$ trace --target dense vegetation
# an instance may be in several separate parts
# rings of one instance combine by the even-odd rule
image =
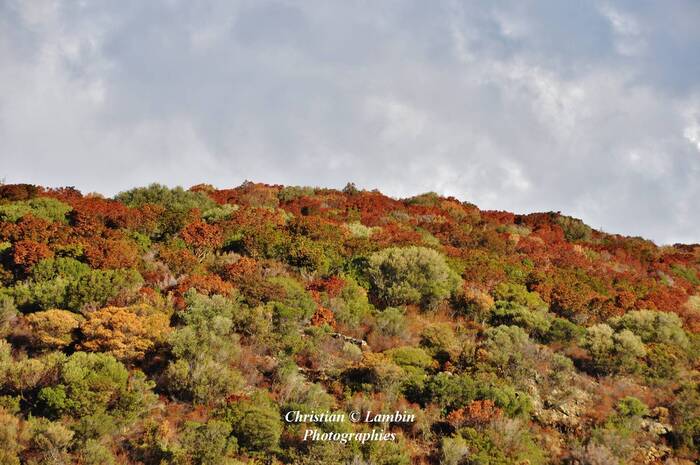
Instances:
[[[505,464],[690,464],[700,459],[700,245],[658,247],[650,241],[597,232],[576,219],[552,212],[524,215],[480,210],[474,205],[429,193],[400,201],[348,185],[343,191],[246,183],[223,191],[204,184],[186,190],[154,185],[125,192],[111,199],[66,188],[52,189],[29,185],[0,185],[0,464],[131,464],[230,465],[239,463],[500,465]],[[283,422],[283,414],[289,412],[412,411],[416,422],[384,425],[397,441],[356,443],[302,441],[303,425]],[[316,424],[319,429],[367,430],[368,424]]]

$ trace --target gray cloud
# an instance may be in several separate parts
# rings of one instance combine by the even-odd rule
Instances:
[[[432,190],[476,203],[479,207],[517,211],[560,210],[605,230],[649,237],[659,242],[700,242],[700,117],[700,4],[692,0],[661,2],[615,1],[608,2],[514,1],[485,2],[363,1],[227,1],[202,3],[173,0],[146,2],[27,2],[0,0],[0,174],[6,181],[75,186],[108,194],[154,181],[187,186],[206,181],[224,188],[245,180],[340,187],[349,181],[399,197]]]

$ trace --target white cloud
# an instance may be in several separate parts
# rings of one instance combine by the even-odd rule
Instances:
[[[631,56],[640,55],[645,51],[647,44],[641,27],[638,21],[631,13],[622,11],[609,4],[606,4],[601,7],[601,12],[609,21],[616,36],[615,47],[617,51],[620,55]]]
[[[247,179],[279,183],[342,186],[348,181],[403,197],[431,189],[477,203],[483,207],[518,211],[561,210],[609,231],[648,236],[660,241],[699,241],[700,187],[696,181],[700,165],[699,68],[688,67],[700,41],[693,27],[669,28],[665,26],[698,10],[681,2],[662,9],[626,7],[621,1],[598,5],[560,2],[523,6],[520,2],[474,3],[452,2],[373,2],[215,1],[204,5],[179,1],[106,3],[27,2],[9,1],[0,4],[0,178],[52,185],[72,185],[109,194],[150,181],[189,185],[204,181],[227,187]]]

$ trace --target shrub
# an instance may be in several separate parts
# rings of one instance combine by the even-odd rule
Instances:
[[[468,458],[471,454],[470,448],[466,440],[461,435],[453,435],[455,436],[443,438],[441,441],[441,464],[446,465],[462,465],[468,461]]]
[[[122,192],[115,196],[115,199],[130,207],[142,207],[149,204],[160,205],[170,210],[179,211],[186,211],[197,207],[201,211],[216,207],[216,203],[203,192],[186,191],[181,187],[169,188],[166,186],[155,183],[143,188],[136,188]]]
[[[66,214],[72,210],[71,206],[52,198],[40,197],[8,204],[0,205],[0,221],[8,221],[14,223],[25,215],[30,214],[35,217],[50,221],[66,222]]]
[[[421,334],[421,346],[425,347],[435,359],[443,363],[449,360],[453,360],[459,355],[461,348],[452,328],[448,323],[436,323],[426,327]]]
[[[59,464],[69,462],[68,449],[73,439],[74,433],[70,430],[60,423],[50,421],[45,418],[31,418],[28,422],[29,444],[29,450],[34,453],[32,455],[39,459],[39,464]]]
[[[31,273],[31,278],[35,281],[47,281],[59,277],[72,281],[76,280],[85,275],[90,273],[91,269],[88,265],[73,258],[63,257],[58,257],[41,261],[34,266]]]
[[[187,422],[185,426],[181,441],[187,457],[190,463],[194,465],[220,465],[225,463],[227,457],[231,457],[231,454],[235,453],[237,446],[236,438],[231,436],[232,428],[230,424],[224,421],[216,420],[211,419],[205,423],[193,422]]]
[[[647,415],[649,412],[648,407],[643,402],[636,398],[631,396],[628,396],[621,399],[616,406],[616,410],[618,411],[618,414],[624,417],[643,416]]]
[[[457,291],[453,300],[454,307],[459,311],[477,321],[483,322],[489,317],[495,303],[493,298],[488,294],[479,289],[464,282],[462,287]]]
[[[532,354],[534,347],[527,334],[522,328],[515,326],[503,326],[488,328],[485,333],[486,339],[483,343],[484,352],[483,359],[488,368],[503,376],[507,376],[517,381],[529,375],[532,369],[533,361]]]
[[[115,458],[111,451],[97,440],[88,439],[80,450],[81,464],[86,465],[113,465],[116,463]]]
[[[645,310],[629,312],[622,316],[609,320],[608,324],[612,327],[619,331],[626,329],[639,336],[644,343],[661,343],[680,347],[687,348],[689,344],[688,338],[682,327],[682,320],[674,313]]]
[[[80,325],[82,318],[74,313],[68,311],[56,309],[38,312],[28,315],[26,318],[32,333],[33,344],[38,348],[51,349],[61,349],[71,344],[76,336],[75,332]]]
[[[678,276],[684,279],[695,286],[700,286],[700,279],[696,271],[691,268],[683,266],[684,265],[675,264],[671,266],[672,272]]]
[[[18,455],[22,448],[19,442],[19,420],[3,408],[0,408],[0,463],[7,465],[20,465],[20,461]]]
[[[315,188],[311,187],[301,186],[286,186],[279,190],[278,197],[280,202],[285,203],[290,202],[298,198],[308,196],[312,196],[315,192]]]
[[[401,336],[405,334],[407,330],[407,324],[403,309],[395,307],[388,307],[378,313],[376,317],[376,328],[382,335],[389,336]]]
[[[494,300],[510,302],[523,306],[535,311],[546,311],[547,306],[538,293],[528,291],[524,285],[513,283],[501,283],[496,286],[492,292]]]
[[[143,283],[143,277],[135,270],[129,269],[107,270],[92,270],[85,265],[68,257],[41,261],[35,266],[30,279],[17,285],[9,291],[18,306],[24,310],[60,308],[78,311],[87,306],[103,306],[109,301],[118,297],[128,299],[134,296]]]
[[[556,317],[551,320],[551,323],[548,331],[544,339],[548,342],[576,342],[586,333],[586,329],[564,318]]]
[[[366,320],[372,311],[372,307],[368,300],[366,291],[350,278],[347,278],[345,283],[338,296],[330,299],[329,306],[332,311],[337,322],[352,328],[356,327]]]
[[[540,310],[532,310],[518,303],[510,301],[498,301],[491,315],[490,323],[495,326],[504,325],[511,325],[520,327],[526,330],[530,334],[539,338],[543,338],[547,335],[550,328],[550,320],[545,313]]]
[[[202,221],[195,221],[185,226],[180,232],[180,236],[187,245],[192,248],[195,255],[201,258],[213,250],[219,247],[223,244],[223,237],[221,229],[216,225],[212,225]]]
[[[556,217],[556,222],[562,227],[565,236],[568,241],[585,241],[590,239],[592,235],[592,229],[581,220],[576,218],[562,215]]]
[[[456,376],[446,372],[440,372],[427,380],[420,398],[414,400],[418,401],[423,404],[434,402],[443,409],[443,411],[448,412],[465,406],[470,402],[476,399],[478,390],[477,383],[469,376],[465,374]]]
[[[411,465],[411,458],[407,449],[405,442],[401,436],[398,436],[396,441],[377,441],[373,443],[370,443],[369,452],[369,457],[370,463],[377,465]]]
[[[460,281],[459,277],[447,264],[443,256],[434,250],[421,247],[412,246],[404,248],[390,248],[377,252],[370,257],[367,270],[372,292],[383,305],[419,304],[424,308],[430,308],[436,305],[439,301],[448,297],[457,289]]]
[[[121,269],[119,270],[93,270],[89,273],[81,277],[76,281],[70,282],[67,288],[65,307],[74,310],[79,310],[88,305],[103,306],[112,299],[118,296],[122,296],[133,295],[143,285],[143,279],[139,273],[135,270],[129,269]]]
[[[217,223],[229,219],[233,214],[236,211],[240,208],[238,205],[225,204],[205,210],[202,214],[202,219],[209,223]]]
[[[583,465],[600,465],[619,464],[619,460],[607,446],[590,442],[585,446],[577,446],[572,449],[571,456],[572,460]]]
[[[40,261],[53,256],[53,253],[46,244],[30,240],[22,240],[14,243],[12,249],[13,263],[18,266],[22,267],[27,270]]]
[[[111,353],[115,358],[122,360],[139,360],[158,343],[162,342],[169,330],[170,316],[145,304],[128,307],[107,307],[87,313],[86,320],[80,325],[83,336],[81,348],[87,351]]]
[[[149,401],[151,385],[138,377],[131,379],[125,367],[111,355],[77,352],[72,355],[60,366],[58,384],[43,388],[39,394],[39,401],[48,415],[58,417],[65,414],[78,418],[106,412],[116,418],[125,420],[142,411]]]
[[[191,399],[197,403],[208,403],[216,400],[222,401],[242,386],[242,377],[238,372],[230,368],[230,363],[236,360],[240,351],[237,335],[232,332],[233,326],[232,315],[239,310],[235,303],[219,295],[208,297],[189,291],[186,296],[187,308],[177,314],[185,325],[172,332],[169,338],[175,360],[170,362],[165,374],[166,387],[172,393],[182,398]]]
[[[85,257],[89,264],[94,268],[110,269],[129,268],[135,266],[138,260],[138,250],[133,242],[125,240],[93,240],[85,248]]]
[[[282,432],[282,422],[278,407],[265,393],[258,392],[249,399],[232,403],[224,408],[222,418],[233,426],[233,435],[237,438],[239,446],[249,451],[271,452],[278,449],[280,437]]]
[[[186,191],[179,186],[173,189],[157,184],[153,184],[144,188],[135,188],[118,194],[115,199],[131,207],[143,207],[147,205],[156,205],[163,208],[159,221],[159,225],[153,232],[155,236],[176,234],[187,222],[189,212],[193,209],[204,211],[217,207],[216,203],[203,192]]]
[[[428,353],[426,353],[422,348],[406,346],[389,350],[385,352],[397,365],[404,367],[414,367],[422,369],[427,369],[433,367],[433,360]]]
[[[488,428],[484,430],[478,430],[474,428],[465,428],[459,431],[470,451],[468,463],[484,465],[501,465],[526,463],[533,465],[540,465],[546,463],[546,457],[530,432],[523,423],[517,420],[503,418],[496,421]]]
[[[284,296],[282,303],[289,307],[291,313],[287,316],[299,322],[307,322],[316,311],[317,305],[310,295],[299,282],[291,278],[285,277],[276,277],[269,280],[273,283],[280,286],[284,291]]]
[[[11,295],[6,295],[7,290],[0,287],[0,338],[4,338],[11,332],[18,314],[17,308]]]
[[[588,328],[582,345],[589,351],[594,368],[602,374],[617,372],[626,373],[633,373],[638,371],[641,367],[639,359],[646,354],[646,348],[640,338],[630,331],[626,329],[616,333],[608,324],[599,324]]]

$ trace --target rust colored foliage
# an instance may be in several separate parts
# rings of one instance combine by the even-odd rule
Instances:
[[[127,240],[121,240],[97,239],[86,244],[84,249],[86,258],[89,264],[94,268],[110,269],[129,268],[135,266],[138,260],[138,251],[135,245]]]
[[[323,279],[319,278],[312,281],[307,287],[308,290],[313,291],[322,292],[326,292],[329,298],[333,298],[337,297],[345,286],[345,280],[337,276],[333,276]]]
[[[332,329],[336,330],[336,323],[333,312],[329,309],[323,306],[319,305],[316,311],[311,319],[311,326],[321,326],[325,324],[329,325]]]
[[[422,237],[419,233],[400,224],[392,223],[381,228],[381,230],[372,236],[372,241],[382,248],[392,246],[413,245],[411,244],[421,243]]]
[[[284,298],[285,292],[282,287],[266,280],[263,274],[263,269],[260,262],[254,259],[247,257],[243,257],[234,263],[226,266],[222,273],[222,277],[227,281],[231,282],[240,292],[245,302],[251,306],[256,306],[266,302],[275,300],[280,301]]]
[[[170,319],[168,315],[145,304],[128,307],[107,307],[88,313],[85,321],[80,327],[83,337],[81,349],[89,351],[102,352],[107,352],[122,360],[139,360],[165,338],[170,329],[169,324]]]
[[[211,225],[201,221],[197,221],[187,224],[180,233],[180,237],[184,240],[186,244],[192,248],[195,254],[200,257],[213,250],[221,246],[223,242],[223,237],[221,229],[216,225]]]
[[[244,182],[241,186],[231,189],[217,190],[213,192],[208,192],[211,198],[220,204],[228,203],[256,207],[275,207],[279,204],[278,195],[281,186],[268,185],[260,183]]]
[[[465,407],[453,411],[447,416],[447,420],[453,427],[458,428],[466,426],[483,426],[502,416],[502,410],[496,406],[493,400],[476,400],[471,402]]]
[[[28,269],[35,264],[44,259],[52,257],[53,253],[47,245],[42,243],[30,240],[23,240],[15,243],[12,250],[13,263],[18,266]]]
[[[348,213],[354,211],[359,213],[360,221],[367,226],[384,226],[388,221],[387,216],[393,212],[401,212],[406,210],[403,203],[385,196],[378,192],[371,192],[363,191],[355,194],[349,195],[347,197],[346,209]]]
[[[653,309],[670,312],[676,312],[681,309],[681,308],[687,299],[687,294],[684,292],[679,292],[679,288],[674,288],[662,285],[658,285],[643,299],[641,304],[644,308]]]
[[[177,277],[185,274],[192,270],[198,263],[197,257],[195,257],[189,249],[175,249],[164,247],[158,249],[158,258],[163,261],[173,275]]]
[[[218,275],[210,274],[204,275],[194,275],[188,276],[175,286],[173,290],[175,306],[180,309],[185,307],[184,295],[188,290],[193,289],[202,294],[207,295],[212,295],[216,294],[225,295],[230,295],[234,289],[232,285],[222,280]]]
[[[27,200],[35,197],[40,190],[38,186],[27,184],[9,184],[5,185],[0,185],[0,199],[11,201],[18,201]]]
[[[73,208],[70,214],[70,218],[74,233],[82,237],[91,237],[105,234],[109,230],[115,230],[125,228],[144,233],[148,233],[154,229],[159,216],[163,211],[162,207],[155,205],[146,205],[140,208],[131,208],[115,200],[93,197],[56,196],[57,199],[70,204]]]
[[[65,244],[71,241],[72,232],[70,227],[62,223],[53,222],[28,214],[19,219],[18,223],[6,222],[0,222],[0,239],[7,240],[13,242],[28,240],[49,244]]]
[[[510,212],[504,211],[487,210],[481,212],[481,217],[486,221],[504,225],[511,224],[515,224],[516,215]]]

